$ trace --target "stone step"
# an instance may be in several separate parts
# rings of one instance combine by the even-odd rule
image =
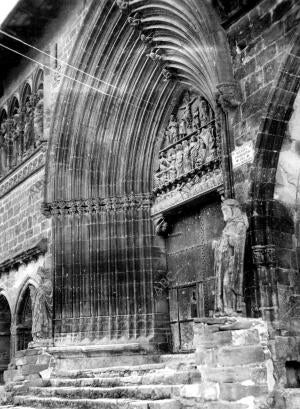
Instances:
[[[179,395],[181,387],[177,385],[144,385],[140,386],[132,386],[122,387],[106,388],[84,387],[31,387],[29,393],[35,396],[52,398],[53,397],[58,397],[72,399],[119,399],[152,400],[157,400],[168,399]]]
[[[220,399],[222,400],[231,402],[238,401],[249,396],[260,397],[268,395],[268,386],[264,385],[244,384],[235,382],[237,383],[222,383],[218,386],[220,386]]]
[[[212,348],[210,349],[199,349],[196,353],[196,361],[198,365],[205,365],[213,367],[221,366],[222,367],[227,367],[245,365],[258,363],[263,363],[267,359],[269,359],[269,356],[266,356],[264,349],[262,345],[250,345],[248,346],[223,346],[217,350]]]
[[[253,409],[254,407],[252,402],[249,402],[249,405],[246,401],[240,402],[235,402],[221,401],[222,400],[215,402],[206,402],[205,405],[205,409]]]
[[[199,370],[203,379],[214,382],[223,383],[229,383],[249,381],[253,381],[255,384],[264,385],[267,383],[267,367],[265,362],[260,364],[252,364],[227,367],[199,367]]]
[[[84,409],[180,409],[180,402],[175,399],[168,399],[152,401],[153,400],[144,400],[144,401],[124,399],[68,399],[53,397],[51,398],[37,397],[29,395],[31,396],[18,396],[14,397],[15,405],[29,405],[35,408],[47,409],[58,408],[63,409],[67,408]]]
[[[104,367],[92,369],[78,370],[59,371],[55,372],[54,376],[61,378],[65,377],[70,378],[82,378],[108,376],[126,376],[132,374],[139,374],[141,375],[145,373],[151,373],[160,369],[166,368],[164,363],[158,363],[156,364],[148,364],[132,366],[122,366]]]
[[[284,396],[286,404],[286,409],[299,409],[300,407],[300,389],[295,388],[289,388],[284,390]]]
[[[199,370],[183,371],[177,371],[169,369],[164,369],[151,373],[147,373],[143,375],[136,375],[108,377],[100,376],[101,377],[73,378],[53,378],[49,381],[51,386],[60,387],[89,387],[87,386],[96,387],[114,387],[132,385],[144,385],[155,384],[153,385],[161,384],[165,385],[180,384],[189,384],[201,381],[201,376]]]

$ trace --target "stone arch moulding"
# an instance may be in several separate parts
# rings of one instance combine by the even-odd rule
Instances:
[[[289,121],[292,115],[294,102],[300,86],[300,35],[298,30],[292,40],[282,64],[279,69],[265,106],[265,110],[256,142],[256,154],[252,169],[252,182],[250,202],[250,233],[252,248],[253,263],[256,268],[260,305],[262,316],[270,321],[278,320],[279,311],[276,274],[277,258],[277,250],[281,246],[278,242],[284,224],[280,220],[284,212],[284,207],[274,199],[274,192],[279,156]]]
[[[14,307],[12,309],[12,316],[15,320],[15,318],[20,307],[20,304],[24,295],[25,292],[29,286],[33,286],[34,288],[38,288],[38,283],[33,279],[29,277],[27,277],[24,281],[20,287],[19,293],[18,294],[16,298],[16,302]]]
[[[77,317],[88,316],[85,328],[80,329],[82,337],[141,338],[154,339],[157,332],[164,336],[167,330],[167,318],[156,312],[152,293],[155,271],[158,267],[159,256],[153,240],[154,235],[150,212],[151,204],[152,176],[161,141],[156,140],[159,131],[167,125],[166,121],[183,88],[190,88],[204,96],[212,107],[216,106],[216,91],[222,111],[237,104],[239,97],[231,69],[231,62],[226,36],[209,2],[190,0],[160,1],[152,5],[146,1],[99,1],[92,2],[69,63],[74,67],[84,68],[89,77],[70,68],[66,72],[86,85],[64,78],[56,103],[46,164],[45,213],[53,215],[53,229],[55,262],[54,271],[54,337],[66,337],[71,332],[75,338]],[[229,158],[229,141],[223,138],[224,159]],[[73,252],[76,260],[71,262]],[[121,311],[126,318],[120,318]]]

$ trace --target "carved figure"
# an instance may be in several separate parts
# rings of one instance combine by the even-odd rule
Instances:
[[[143,33],[141,33],[140,36],[140,38],[143,43],[148,45],[149,44],[153,41],[153,35],[152,33],[148,35],[147,35]]]
[[[122,12],[128,9],[129,5],[128,0],[127,1],[123,0],[116,0],[116,3],[120,10]]]
[[[192,123],[193,119],[192,115],[191,106],[192,102],[188,93],[185,96],[184,100],[186,104],[185,108],[184,109],[183,118],[185,122],[187,129],[192,128]]]
[[[224,220],[226,224],[223,230],[221,238],[217,241],[213,241],[214,257],[214,268],[216,280],[215,307],[216,312],[226,315],[235,315],[243,311],[243,273],[244,253],[246,233],[248,226],[248,222],[246,214],[241,211],[239,202],[234,199],[225,199],[222,205],[222,209]]]
[[[32,334],[34,343],[37,343],[44,339],[51,337],[52,308],[53,290],[53,284],[48,270],[42,271],[42,278],[41,283],[38,289],[31,287],[32,309]]]
[[[43,123],[44,111],[43,94],[43,90],[39,89],[37,95],[38,97],[38,101],[35,107],[34,112],[34,125],[35,139],[38,145],[43,139]]]
[[[1,167],[0,171],[2,177],[3,173],[7,170],[8,164],[8,160],[7,162],[8,156],[7,148],[6,137],[8,127],[7,123],[7,119],[4,119],[1,124],[0,129],[0,141],[1,157],[1,161],[0,163]]]
[[[193,115],[193,128],[195,131],[199,129],[201,125],[200,122],[199,112],[199,108],[198,107],[194,110]]]
[[[172,77],[172,75],[170,71],[168,70],[170,69],[164,68],[163,67],[162,74],[164,78],[164,81],[169,81]]]
[[[209,110],[207,101],[202,97],[200,98],[199,111],[199,112],[201,127],[205,126],[209,121]]]
[[[133,27],[135,28],[139,28],[139,27],[141,23],[141,19],[139,14],[138,12],[133,15],[134,16],[129,16],[127,19],[128,23]]]
[[[202,167],[200,166],[204,163],[206,156],[206,146],[203,140],[199,137],[198,138],[194,135],[191,139],[190,148],[191,164],[193,169],[197,167]]]
[[[189,172],[192,168],[190,153],[190,147],[187,141],[185,139],[182,143],[183,151],[183,163],[184,173],[185,173]]]
[[[173,143],[177,141],[178,137],[178,123],[175,114],[171,114],[170,119],[168,126],[169,136],[170,143]]]
[[[182,118],[179,125],[179,134],[180,138],[182,138],[187,135],[187,131],[186,122],[184,118]]]
[[[33,126],[34,120],[34,100],[32,96],[31,97],[25,104],[25,108],[24,123],[25,121],[24,128],[24,144],[25,150],[29,150],[34,144],[34,124]]]
[[[207,160],[211,160],[213,158],[215,151],[215,141],[213,133],[213,130],[211,126],[208,127],[202,130],[201,135],[201,137],[206,146],[207,152],[206,158]]]
[[[176,147],[176,164],[175,162],[177,177],[181,176],[184,172],[183,163],[183,151],[182,146],[181,144],[177,144]]]
[[[159,186],[164,183],[167,182],[168,178],[168,172],[170,165],[169,161],[167,160],[165,152],[161,152],[159,156],[159,167],[157,172],[155,176],[156,176],[156,181],[158,185]]]
[[[175,149],[171,148],[168,152],[168,160],[170,164],[169,171],[169,181],[173,181],[176,177],[177,176],[176,165],[176,154]]]
[[[151,59],[155,62],[158,62],[162,60],[162,56],[159,53],[159,49],[154,50],[154,48],[152,48],[149,54],[146,54],[147,57]]]

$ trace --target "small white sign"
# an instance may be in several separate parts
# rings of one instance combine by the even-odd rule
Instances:
[[[253,162],[254,158],[254,148],[252,140],[247,142],[245,142],[242,146],[238,147],[237,146],[233,152],[232,150],[232,161],[233,169],[237,168],[247,163],[249,163]]]

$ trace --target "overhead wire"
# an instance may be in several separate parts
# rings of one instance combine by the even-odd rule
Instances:
[[[116,90],[120,89],[120,87],[114,85],[92,75],[54,56],[8,33],[0,29],[0,33],[1,33],[10,38],[21,43],[26,46],[35,50],[42,54],[47,56],[51,59],[53,59],[66,66],[71,68],[76,71],[81,73],[86,76]],[[118,99],[125,99],[126,96],[113,95],[102,90],[70,76],[46,64],[40,62],[35,59],[28,56],[20,52],[13,48],[7,46],[0,42],[0,46],[27,59],[64,77],[88,87],[102,94]],[[142,99],[142,101],[150,105],[155,105],[147,99]],[[128,97],[131,96],[134,98],[139,98],[128,92]],[[128,104],[135,107],[141,106],[128,102]]]

